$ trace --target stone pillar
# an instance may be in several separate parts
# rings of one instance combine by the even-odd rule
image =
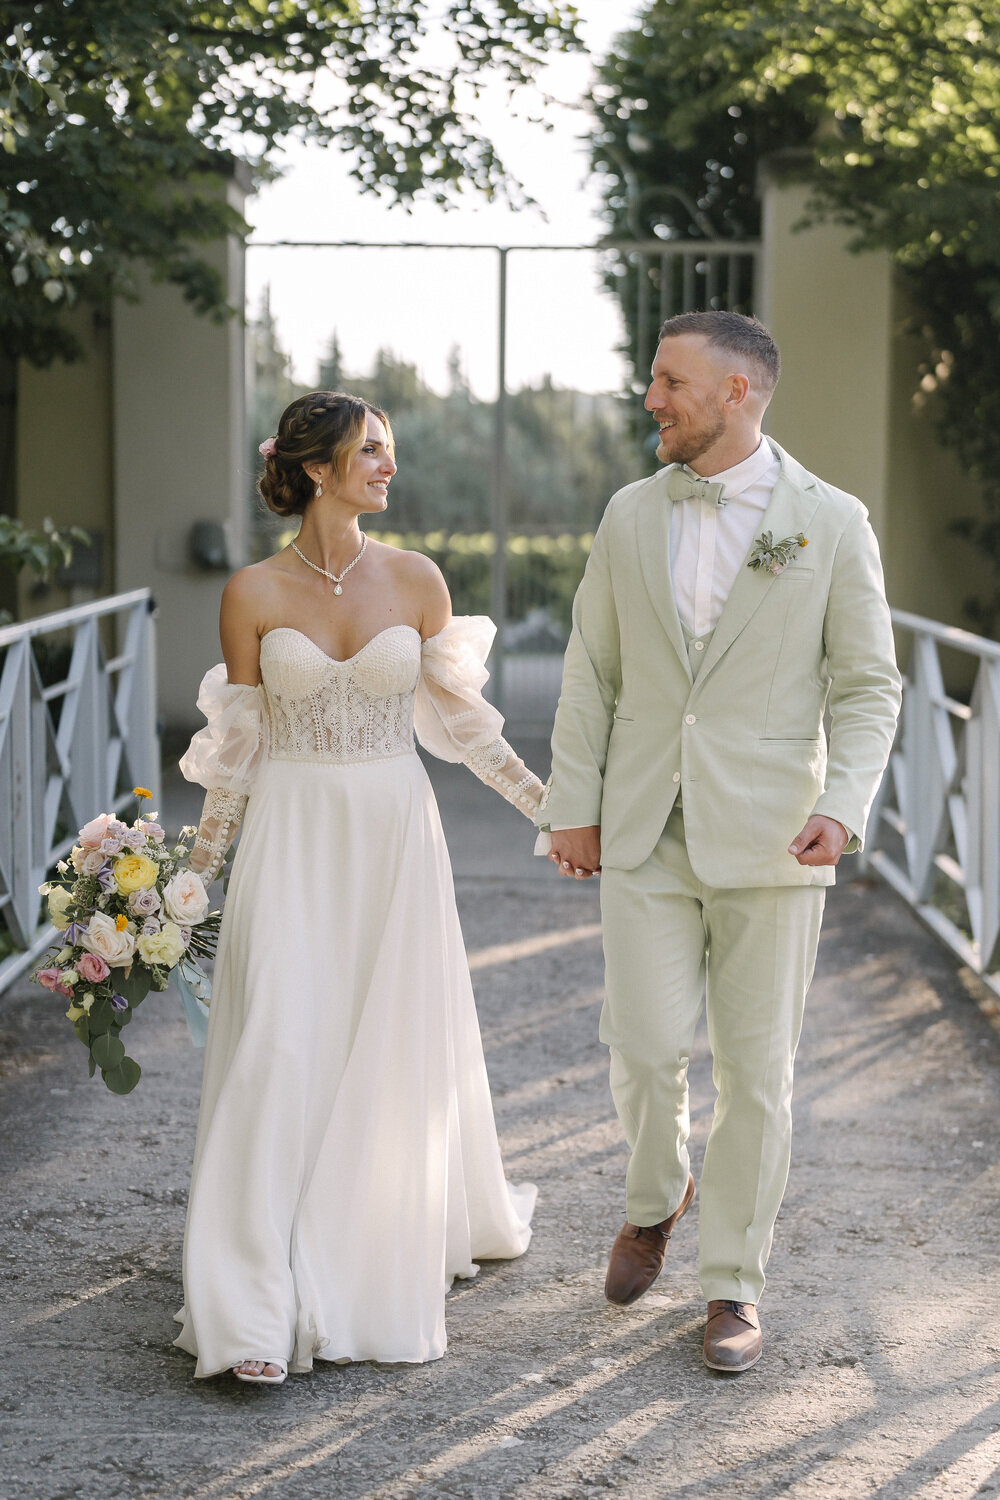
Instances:
[[[189,726],[198,720],[195,703],[200,676],[221,657],[218,636],[218,612],[222,589],[229,574],[246,561],[249,482],[245,436],[244,251],[238,240],[231,238],[203,248],[204,257],[220,272],[233,316],[221,323],[195,313],[177,288],[144,278],[139,301],[115,303],[111,328],[115,561],[115,589],[151,586],[158,606],[157,642],[160,711],[167,725]],[[192,529],[209,522],[219,526],[226,545],[217,571],[204,567],[192,554]],[[242,211],[246,186],[235,179],[224,184],[232,204]]]
[[[789,179],[776,161],[762,171],[762,256],[756,301],[758,314],[774,334],[782,353],[783,375],[767,416],[767,432],[809,469],[835,485],[859,496],[868,507],[883,546],[889,542],[887,512],[893,323],[893,267],[888,253],[854,255],[847,248],[851,235],[842,225],[827,223],[799,231],[809,194],[807,186]]]

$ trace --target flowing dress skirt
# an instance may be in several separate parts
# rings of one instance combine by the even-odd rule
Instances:
[[[433,793],[420,759],[412,753],[350,765],[268,760],[248,805],[227,899],[216,967],[184,1255],[185,1303],[177,1345],[198,1357],[196,1376],[211,1376],[247,1358],[287,1358],[291,1371],[307,1371],[318,1358],[418,1362],[440,1357],[446,1348],[444,1298],[453,1278],[474,1276],[477,1259],[518,1257],[528,1245],[536,1189],[505,1182],[448,854]]]

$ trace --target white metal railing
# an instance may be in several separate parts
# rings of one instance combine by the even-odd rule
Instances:
[[[40,919],[42,906],[37,886],[72,846],[78,829],[100,811],[121,811],[131,800],[134,783],[151,789],[158,807],[160,758],[157,733],[153,601],[144,588],[0,629],[0,914],[18,950],[0,961],[0,992],[33,961],[51,939],[53,929]],[[53,639],[69,655],[65,676],[52,683]]]
[[[913,637],[900,723],[892,755],[870,818],[866,860],[915,908],[921,917],[993,990],[1000,994],[1000,643],[895,609],[891,614],[896,629]],[[968,704],[947,693],[940,658],[942,648],[978,659]]]

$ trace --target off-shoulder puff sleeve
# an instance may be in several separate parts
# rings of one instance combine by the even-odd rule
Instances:
[[[242,820],[250,792],[268,749],[267,721],[261,688],[229,683],[224,663],[213,667],[202,680],[197,702],[208,723],[196,733],[178,765],[185,778],[208,789],[190,862],[191,866],[208,885],[220,868]]]
[[[267,750],[267,721],[260,687],[229,684],[225,665],[220,663],[204,675],[196,704],[209,722],[195,734],[178,765],[185,778],[208,789],[217,788],[248,796]]]
[[[543,789],[540,780],[530,772],[501,734],[505,723],[499,711],[481,696],[489,675],[485,664],[497,630],[492,621],[484,616],[454,617],[439,634],[423,642],[420,677],[414,704],[414,728],[421,745],[442,760],[465,763],[479,778],[496,789],[528,818],[533,818]]]

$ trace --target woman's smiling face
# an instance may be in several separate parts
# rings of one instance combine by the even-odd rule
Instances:
[[[350,463],[345,480],[340,484],[332,474],[328,489],[333,498],[350,505],[360,513],[383,511],[387,505],[387,491],[390,480],[397,470],[385,427],[378,417],[369,411],[367,418],[365,441]]]

